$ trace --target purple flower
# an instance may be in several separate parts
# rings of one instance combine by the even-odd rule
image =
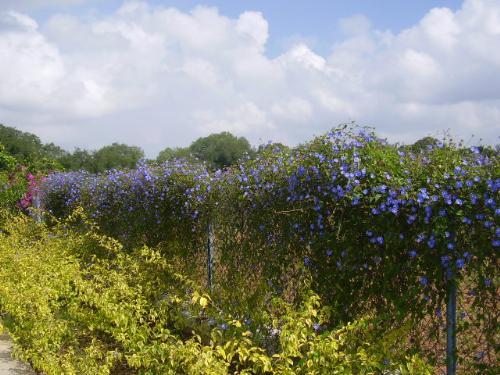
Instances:
[[[435,247],[436,241],[434,236],[432,234],[427,242],[429,248],[433,249]]]
[[[441,263],[443,267],[447,267],[449,264],[450,257],[445,255],[446,256],[441,256]]]

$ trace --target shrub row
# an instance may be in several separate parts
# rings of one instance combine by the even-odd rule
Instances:
[[[375,319],[367,317],[341,327],[327,330],[328,310],[320,306],[319,297],[306,288],[301,295],[301,303],[295,307],[281,299],[275,299],[264,312],[272,324],[265,330],[253,330],[252,326],[224,312],[191,281],[176,272],[174,268],[158,251],[145,247],[123,253],[121,243],[97,233],[95,228],[83,222],[78,212],[66,221],[54,225],[49,229],[24,217],[4,217],[0,240],[0,307],[3,323],[16,343],[16,355],[32,364],[35,369],[47,374],[233,374],[349,374],[388,373],[398,370],[400,374],[431,374],[430,368],[415,354],[400,347],[399,338],[404,330],[379,333]]]
[[[279,295],[294,303],[303,272],[312,274],[312,287],[332,310],[332,324],[346,323],[370,313],[387,314],[389,327],[408,318],[438,326],[448,283],[451,275],[473,300],[461,307],[469,314],[469,332],[482,332],[484,339],[461,356],[476,366],[484,365],[484,358],[495,353],[496,308],[485,312],[480,306],[494,306],[498,294],[497,253],[500,242],[498,191],[500,184],[500,167],[497,149],[488,152],[476,147],[465,149],[451,142],[430,146],[428,150],[415,154],[402,147],[388,144],[365,130],[341,128],[291,150],[268,146],[255,160],[248,160],[229,170],[212,175],[182,163],[140,168],[128,173],[113,171],[105,175],[59,174],[50,176],[46,188],[45,207],[60,215],[80,205],[100,224],[106,233],[123,239],[134,238],[133,243],[162,243],[168,256],[181,255],[184,264],[198,264],[191,274],[195,279],[206,260],[207,222],[211,223],[216,251],[215,287],[214,296],[227,312],[255,321],[263,317],[255,312],[265,308],[273,296]],[[478,353],[486,353],[477,360]]]

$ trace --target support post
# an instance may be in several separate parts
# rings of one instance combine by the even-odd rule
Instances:
[[[207,226],[207,272],[208,278],[207,282],[209,290],[212,291],[213,289],[213,277],[214,249],[214,236],[212,226],[213,225],[209,222]]]
[[[456,334],[456,307],[457,287],[453,271],[450,269],[447,276],[447,303],[446,310],[447,332],[447,375],[456,375],[457,361]]]
[[[34,193],[33,198],[34,218],[37,223],[41,223],[42,221],[41,208],[40,195],[38,191],[38,190]]]

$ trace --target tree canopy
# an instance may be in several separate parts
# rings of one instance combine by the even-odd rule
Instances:
[[[125,144],[114,143],[111,145],[102,147],[102,148],[95,152],[93,156],[94,170],[96,172],[117,168],[134,168],[139,160],[144,158],[144,153],[142,149],[136,146],[129,146]]]
[[[243,157],[247,153],[252,155],[254,153],[247,139],[243,137],[237,137],[228,132],[220,132],[222,133],[212,134],[206,137],[197,138],[189,147],[179,148],[166,148],[160,152],[156,160],[160,162],[177,159],[184,159],[192,162],[199,161],[206,162],[211,169],[222,169],[230,166]]]
[[[160,152],[156,160],[160,163],[167,161],[178,159],[183,159],[190,160],[194,161],[195,159],[189,147],[179,148],[181,147],[171,148],[168,147],[166,148]]]
[[[43,155],[43,146],[38,136],[31,133],[25,132],[0,124],[0,142],[3,144],[5,151],[17,159],[22,161]]]
[[[217,134],[212,134],[206,137],[199,138],[190,145],[189,149],[195,157],[208,163],[211,168],[218,169],[225,168],[233,164],[247,153],[251,154],[253,151],[247,139],[243,137],[237,137],[228,132],[222,132]]]

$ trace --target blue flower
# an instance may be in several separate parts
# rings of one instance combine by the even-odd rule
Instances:
[[[433,249],[435,247],[436,241],[434,236],[432,234],[427,242],[429,248]]]
[[[441,256],[441,263],[443,267],[447,267],[449,264],[450,257],[445,255],[446,256]]]
[[[422,285],[426,285],[428,284],[428,280],[427,277],[423,276],[422,275],[419,279],[419,281]]]

